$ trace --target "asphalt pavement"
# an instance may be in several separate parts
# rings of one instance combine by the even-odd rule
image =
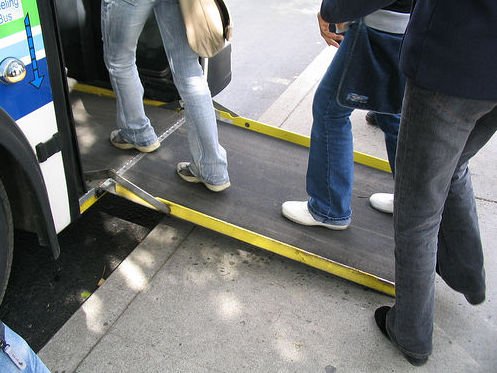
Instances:
[[[496,157],[497,141],[495,137],[471,163],[486,259],[488,292],[485,303],[476,307],[468,304],[462,295],[451,290],[437,277],[433,355],[425,366],[414,369],[380,333],[373,320],[374,310],[379,306],[393,303],[393,299],[311,268],[177,219],[166,217],[128,257],[43,348],[39,355],[53,372],[370,372],[495,372],[497,361],[495,304],[497,297],[496,253],[492,245],[497,238],[497,192],[494,187],[497,171],[488,165]],[[316,84],[333,55],[333,50],[326,48],[260,117],[264,122],[307,134],[311,125],[310,105]],[[382,135],[378,129],[365,124],[363,112],[356,112],[353,117],[355,149],[385,158]]]
[[[54,260],[50,250],[40,245],[35,234],[15,231],[15,250],[8,287],[0,308],[0,318],[27,341],[34,351],[39,351],[93,292],[98,288],[101,281],[105,280],[162,219],[162,215],[144,207],[111,195],[106,195],[91,209],[59,235],[61,253],[57,261]]]

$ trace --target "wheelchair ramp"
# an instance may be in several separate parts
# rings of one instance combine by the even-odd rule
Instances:
[[[166,134],[158,151],[144,156],[134,151],[121,151],[113,148],[108,141],[108,135],[113,127],[114,103],[113,99],[77,93],[76,97],[79,107],[75,112],[80,145],[94,128],[93,143],[88,147],[82,146],[82,159],[85,170],[110,167],[122,170],[122,176],[170,206],[172,215],[323,270],[346,279],[393,296],[394,265],[392,217],[374,210],[369,206],[368,196],[376,192],[391,192],[393,188],[392,175],[367,166],[355,164],[355,184],[352,197],[353,217],[351,226],[346,231],[334,231],[321,227],[304,227],[287,220],[281,214],[281,204],[287,200],[306,200],[305,175],[307,166],[308,148],[294,143],[249,130],[243,127],[258,127],[249,122],[235,125],[219,121],[219,137],[228,154],[231,188],[221,193],[213,193],[200,184],[190,184],[176,176],[175,167],[177,162],[190,160],[186,134],[187,128],[181,113],[157,107],[147,107],[147,111],[159,134]],[[277,129],[278,137],[293,137],[282,131]],[[123,190],[122,195],[134,199],[127,191]]]

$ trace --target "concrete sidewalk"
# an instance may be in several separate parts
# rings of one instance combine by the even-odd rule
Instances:
[[[494,138],[472,163],[483,241],[486,252],[488,290],[486,303],[476,307],[468,305],[463,296],[451,290],[437,277],[436,307],[433,355],[425,366],[414,369],[379,332],[373,320],[373,313],[378,306],[393,303],[393,299],[324,273],[173,218],[165,218],[119,267],[99,290],[95,292],[41,351],[40,356],[53,372],[385,372],[495,372],[497,368],[497,322],[495,313],[497,296],[497,253],[492,249],[497,236],[497,172],[492,165],[497,157],[497,139]],[[311,125],[310,108],[315,87],[332,57],[332,49],[327,49],[288,89],[260,119],[271,124],[307,134]],[[363,113],[357,112],[353,118],[356,149],[385,158],[382,132],[364,123]]]

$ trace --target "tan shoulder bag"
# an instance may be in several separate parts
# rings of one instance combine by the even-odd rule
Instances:
[[[231,18],[227,7],[223,0],[179,0],[180,7],[183,17],[186,29],[187,36],[190,47],[201,57],[212,57],[222,50],[226,41],[231,40],[232,30]]]

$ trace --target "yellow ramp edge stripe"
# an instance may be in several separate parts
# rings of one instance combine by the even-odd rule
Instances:
[[[111,98],[115,98],[115,94],[112,90],[104,88],[94,86],[80,83],[76,83],[73,87],[74,90],[84,93]],[[161,101],[154,100],[148,99],[144,99],[143,101],[146,105],[158,107],[166,105],[166,103]]]
[[[224,122],[259,133],[282,140],[306,147],[310,147],[310,137],[303,135],[277,127],[271,126],[261,122],[238,116],[234,116],[227,112],[217,110],[218,118]],[[359,164],[383,171],[391,173],[391,169],[388,161],[362,152],[354,151],[354,161]]]
[[[169,206],[171,210],[171,216],[184,220],[266,250],[324,271],[341,278],[348,280],[390,296],[395,296],[394,283],[369,273],[345,265],[320,256],[306,251],[299,248],[254,232],[170,201],[160,198],[156,199]],[[153,206],[120,185],[116,185],[116,192],[119,196],[153,209]]]
[[[99,198],[95,196],[92,196],[92,197],[86,200],[82,203],[80,203],[80,214],[83,214],[99,200]]]

